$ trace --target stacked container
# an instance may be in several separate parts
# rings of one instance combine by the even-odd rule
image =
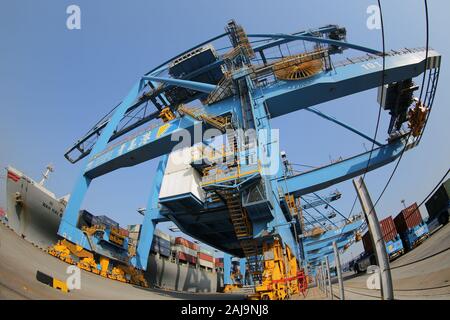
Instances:
[[[200,266],[203,267],[213,270],[214,268],[214,258],[212,252],[204,248],[200,247],[198,254],[198,261]]]
[[[214,259],[215,261],[215,267],[218,268],[224,268],[224,259],[222,258],[216,258]]]
[[[127,227],[128,231],[128,238],[129,248],[129,252],[131,256],[135,255],[136,251],[137,244],[140,237],[141,224],[136,224],[134,225],[130,225]]]
[[[362,240],[362,241],[365,252],[369,254],[373,252],[373,248],[372,241],[370,235],[370,234],[368,231],[363,235]]]
[[[151,248],[151,252],[158,253],[162,256],[166,257],[170,257],[171,251],[170,236],[164,233],[157,229],[155,229]]]
[[[395,224],[391,216],[388,217],[380,221],[380,224],[383,238],[386,243],[387,243],[392,240],[395,239],[398,234]]]
[[[391,216],[390,216],[380,221],[380,225],[383,239],[385,243],[386,251],[388,254],[390,259],[394,259],[396,257],[400,255],[404,252],[404,247],[393,220]],[[363,245],[366,253],[373,253],[374,251],[372,241],[369,232],[366,232],[362,238]]]
[[[181,237],[176,237],[175,240],[174,248],[173,249],[176,253],[176,257],[177,257],[179,261],[189,263],[195,265],[197,264],[197,260],[198,246],[194,243],[188,240]]]
[[[93,216],[92,226],[93,225],[102,225],[114,227],[119,228],[119,223],[118,223],[112,219],[104,215],[100,215],[102,216]]]
[[[427,238],[428,234],[428,229],[427,225],[423,221],[423,220],[416,202],[410,206],[402,210],[394,219],[395,226],[401,237],[405,246],[409,250],[411,250],[425,239]]]

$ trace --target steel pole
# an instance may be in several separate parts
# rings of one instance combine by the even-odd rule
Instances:
[[[326,268],[325,261],[322,261],[322,276],[323,286],[323,290],[325,293],[328,298],[328,293],[326,279]]]
[[[327,276],[328,286],[327,288],[330,296],[330,299],[333,300],[332,284],[331,281],[330,267],[329,260],[328,256],[326,256],[325,260]]]
[[[335,258],[335,263],[338,280],[339,286],[340,296],[340,300],[345,300],[344,288],[342,274],[340,259],[339,253],[336,241],[333,241],[333,246]]]
[[[325,292],[324,287],[324,282],[323,269],[321,265],[320,270],[320,277],[321,291],[324,292]]]
[[[378,263],[381,281],[381,289],[382,299],[387,300],[393,300],[394,298],[393,288],[388,256],[386,250],[385,245],[380,226],[373,204],[366,186],[362,178],[359,177],[352,180],[366,218],[373,244],[375,249],[377,262]]]

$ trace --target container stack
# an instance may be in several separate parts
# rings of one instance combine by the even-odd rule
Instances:
[[[387,243],[390,241],[395,239],[398,235],[398,233],[393,220],[391,216],[388,217],[380,221],[380,225],[383,238],[385,243]],[[371,253],[374,251],[372,242],[369,231],[368,231],[363,235],[362,240],[363,246],[366,253]]]
[[[170,236],[164,233],[157,229],[156,229],[154,233],[151,249],[152,252],[157,253],[164,257],[170,257],[171,253],[171,247]]]
[[[127,227],[128,233],[128,237],[129,253],[132,257],[136,254],[136,250],[138,242],[140,237],[141,226],[140,224],[136,224],[134,225],[130,225]]]
[[[92,225],[102,225],[119,228],[119,223],[118,223],[112,219],[104,215],[100,215],[102,216],[93,216],[92,219]]]
[[[213,270],[214,268],[214,258],[212,252],[202,247],[201,246],[198,252],[198,260],[200,267],[207,268],[205,269]]]
[[[373,246],[369,231],[368,231],[363,235],[362,240],[362,241],[365,252],[369,254],[373,252]]]
[[[422,219],[417,203],[415,203],[404,209],[394,218],[394,222],[397,229],[401,237],[404,244],[408,250],[412,249],[424,240],[428,235],[428,228],[426,224]]]
[[[177,256],[178,261],[191,264],[196,266],[197,262],[198,246],[194,243],[188,240],[181,237],[176,237],[173,249],[176,253],[176,258]]]
[[[224,267],[224,259],[222,258],[217,258],[213,259],[215,260],[215,268],[218,268],[223,269]]]
[[[398,234],[393,218],[390,216],[380,221],[380,224],[383,238],[386,244],[387,243],[396,238]]]

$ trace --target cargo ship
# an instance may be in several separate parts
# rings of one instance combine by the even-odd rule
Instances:
[[[181,237],[173,237],[156,228],[147,267],[147,270],[144,275],[150,285],[169,290],[195,292],[215,292],[223,287],[223,259],[214,257],[212,252],[201,246]],[[37,182],[19,170],[11,166],[6,167],[6,211],[3,221],[18,235],[40,249],[45,250],[57,243],[60,238],[57,233],[61,219],[70,196],[57,197],[54,193],[45,187],[45,183],[53,169],[49,164],[43,174],[41,181]],[[134,254],[139,240],[141,225],[130,225],[125,228],[121,228],[118,223],[106,216],[96,216],[83,209],[79,216],[79,224],[89,226],[101,224],[115,227],[128,238],[129,253]]]

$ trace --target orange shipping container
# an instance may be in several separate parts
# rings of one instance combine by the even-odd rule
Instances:
[[[380,221],[381,230],[382,232],[383,238],[386,243],[395,238],[398,234],[393,218],[390,216]]]
[[[204,260],[210,262],[214,262],[214,258],[211,256],[200,252],[198,253],[198,257],[200,260]]]
[[[177,237],[175,240],[175,243],[178,244],[179,244],[194,250],[198,250],[198,246],[194,243],[186,239],[181,237]]]
[[[197,258],[188,254],[187,254],[183,252],[178,252],[178,258],[179,260],[189,262],[189,263],[196,264],[197,260]]]
[[[415,203],[410,206],[402,210],[394,219],[395,224],[396,228],[399,233],[407,232],[410,229],[422,223],[422,219],[417,203]]]

